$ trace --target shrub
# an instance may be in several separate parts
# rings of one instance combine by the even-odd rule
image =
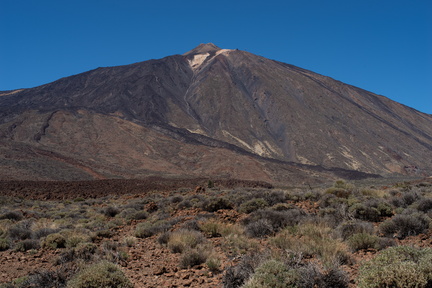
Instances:
[[[135,236],[139,238],[145,238],[150,237],[160,232],[163,232],[168,230],[171,226],[168,222],[163,220],[160,220],[153,223],[151,222],[147,222],[139,223],[136,228],[135,232]]]
[[[144,211],[138,211],[134,213],[127,219],[134,220],[143,220],[148,218],[148,212]]]
[[[426,213],[427,212],[432,209],[432,198],[425,198],[421,200],[420,200],[417,207],[418,210]]]
[[[352,206],[351,206],[349,210],[355,218],[367,221],[371,221],[374,222],[378,221],[380,216],[380,212],[376,208],[368,206],[362,203],[357,203]]]
[[[184,200],[177,204],[177,209],[183,210],[189,208],[193,207],[192,206],[192,202],[191,201],[186,199],[187,200]]]
[[[221,236],[225,237],[230,235],[233,234],[243,234],[244,230],[242,226],[235,224],[227,223],[212,219],[207,220],[207,221],[200,223],[200,230],[211,237],[216,237]]]
[[[3,219],[7,219],[11,220],[18,221],[22,220],[23,218],[24,217],[22,212],[20,211],[9,211],[0,215],[0,220]]]
[[[376,209],[378,210],[380,216],[382,217],[386,217],[393,216],[393,209],[390,204],[389,204],[385,202],[381,202],[377,205]]]
[[[271,259],[263,263],[257,268],[252,276],[246,283],[243,287],[246,288],[257,288],[272,287],[277,288],[292,287],[296,287],[300,279],[299,273],[295,270],[288,267],[282,262],[277,260]]]
[[[197,220],[189,220],[185,222],[184,222],[182,226],[181,227],[182,229],[191,230],[201,231],[200,225]]]
[[[11,244],[9,240],[10,239],[4,238],[0,238],[0,251],[4,251],[9,249],[10,248],[10,244]]]
[[[137,240],[136,237],[130,236],[129,237],[125,237],[123,240],[124,245],[128,247],[133,247],[136,243]]]
[[[265,191],[265,193],[261,193],[261,194],[263,198],[269,205],[270,206],[272,206],[279,203],[283,203],[287,201],[288,199],[288,198],[285,192],[280,190],[274,190],[270,191]]]
[[[200,230],[210,237],[217,237],[221,236],[221,232],[223,224],[221,222],[211,219],[209,220],[208,220],[199,224]]]
[[[209,253],[202,248],[200,249],[194,248],[196,249],[189,249],[187,250],[181,255],[179,264],[180,268],[185,269],[198,265],[202,264],[206,262]]]
[[[74,261],[78,259],[84,260],[84,261],[88,262],[92,260],[94,255],[95,254],[97,250],[97,246],[95,244],[91,243],[80,243],[77,247],[68,249],[60,254],[60,255],[56,261],[57,265],[66,263]]]
[[[117,263],[126,261],[129,257],[129,256],[127,252],[120,248],[119,244],[118,242],[110,241],[106,241],[102,243],[100,251],[104,259],[105,259],[111,262]]]
[[[8,231],[9,236],[11,239],[18,240],[23,240],[31,238],[32,234],[32,230],[31,229],[27,227],[23,227],[20,225],[15,225],[11,227],[10,227]]]
[[[43,228],[36,230],[33,235],[34,238],[39,239],[43,237],[45,237],[51,234],[57,233],[59,230],[60,229],[46,228]]]
[[[126,277],[120,268],[114,264],[106,261],[102,261],[102,262],[91,265],[81,271],[74,276],[67,284],[67,288],[129,288],[133,288],[132,284]]]
[[[26,240],[21,241],[16,244],[15,249],[17,251],[24,252],[29,250],[36,249],[36,250],[40,248],[40,245],[39,240],[29,239],[24,239]]]
[[[118,213],[119,215],[120,211],[117,207],[109,206],[107,207],[102,211],[105,216],[110,217],[115,217]]]
[[[339,198],[343,198],[347,199],[352,194],[351,191],[345,189],[345,188],[331,187],[333,188],[328,188],[325,193],[330,194],[332,194]]]
[[[318,202],[319,207],[322,208],[333,207],[336,202],[337,204],[337,198],[335,195],[331,194],[324,194],[320,199]]]
[[[60,248],[65,248],[66,246],[66,239],[62,234],[58,233],[54,233],[49,235],[43,240],[42,245],[43,248],[55,249]]]
[[[207,187],[211,189],[212,188],[214,188],[214,182],[212,180],[208,180],[208,182]]]
[[[394,235],[400,238],[404,238],[408,236],[417,235],[425,232],[429,228],[430,218],[423,214],[418,212],[411,214],[400,214],[393,217],[389,219],[384,222],[379,226],[380,232],[387,236],[392,236]]]
[[[341,237],[344,240],[348,239],[351,236],[358,233],[367,233],[372,234],[374,230],[373,224],[368,222],[358,221],[359,220],[355,221],[349,221],[341,223],[336,229],[336,231],[337,235]]]
[[[127,208],[119,213],[117,217],[120,217],[129,220],[143,220],[148,218],[148,213],[145,211],[144,210],[138,211],[135,209],[131,208]]]
[[[221,267],[221,262],[219,258],[214,256],[211,256],[207,258],[206,262],[205,262],[210,271],[215,272],[219,272]]]
[[[162,245],[164,245],[168,244],[169,239],[170,239],[171,232],[166,232],[162,233],[157,239],[157,242]]]
[[[353,251],[356,251],[364,249],[375,248],[375,249],[379,248],[378,243],[379,245],[379,237],[377,236],[366,233],[356,233],[358,234],[354,234],[348,238],[348,243],[350,247]]]
[[[386,248],[391,247],[396,245],[396,241],[392,238],[380,237],[379,240],[378,244],[379,250],[385,249]]]
[[[412,204],[419,199],[420,199],[420,195],[419,195],[415,192],[407,192],[402,195],[402,199],[404,204],[404,207],[406,207]]]
[[[233,204],[227,199],[224,197],[213,197],[211,198],[203,204],[203,209],[206,211],[211,212],[215,212],[222,209],[231,209],[233,208]]]
[[[380,253],[373,259],[363,264],[359,270],[359,275],[357,279],[358,287],[364,288],[383,287],[431,287],[432,283],[432,248],[419,249],[407,246],[390,247]]]
[[[260,255],[248,255],[243,257],[239,263],[235,266],[231,266],[227,268],[225,273],[223,276],[223,282],[224,288],[234,288],[241,287],[251,276],[254,273],[255,269],[259,264],[261,262]]]
[[[298,224],[302,220],[306,217],[306,213],[299,209],[292,209],[284,211],[277,211],[270,209],[264,209],[253,212],[247,218],[242,221],[245,226],[246,233],[252,237],[263,237],[274,233],[288,226],[293,226]]]
[[[179,203],[184,200],[183,196],[179,195],[175,195],[169,198],[170,202],[174,204],[177,203]]]
[[[114,234],[111,230],[107,229],[103,229],[103,230],[96,231],[94,235],[94,236],[102,238],[110,238],[114,236]]]
[[[57,271],[37,271],[33,274],[29,275],[18,287],[36,287],[53,288],[66,287],[67,277],[67,272],[59,270]]]
[[[282,203],[278,203],[274,205],[271,208],[272,210],[277,211],[286,211],[292,209],[296,209],[296,207],[292,204]]]
[[[70,234],[65,236],[66,240],[66,242],[65,244],[66,248],[70,248],[77,247],[79,243],[91,242],[91,238],[90,235],[86,235],[81,233],[70,233]]]
[[[287,229],[282,231],[271,240],[272,244],[282,249],[288,249],[294,252],[303,254],[304,255],[310,257],[314,256],[320,259],[324,266],[332,267],[333,263],[348,263],[349,258],[345,244],[340,241],[331,238],[332,233],[332,229],[321,224],[316,224],[306,223],[298,226],[290,231]]]
[[[318,287],[327,288],[344,288],[349,287],[349,278],[345,272],[341,270],[336,268],[331,268],[327,273],[322,276],[322,284]]]
[[[96,245],[92,243],[85,242],[79,244],[74,248],[73,249],[75,258],[82,259],[82,260],[89,261],[93,259],[93,255],[97,252],[97,247]]]
[[[275,232],[270,222],[266,219],[258,219],[257,221],[247,224],[245,228],[245,231],[248,236],[253,237],[259,238],[267,236],[272,234]]]
[[[240,213],[246,213],[248,214],[255,211],[259,209],[265,208],[265,207],[269,206],[268,202],[262,198],[255,198],[248,201],[247,201],[240,205],[239,210]]]
[[[178,230],[171,233],[170,234],[168,242],[168,247],[172,252],[177,253],[181,253],[187,249],[194,248],[199,244],[204,242],[205,238],[204,237],[200,232],[193,230],[188,230],[180,229],[182,230]]]

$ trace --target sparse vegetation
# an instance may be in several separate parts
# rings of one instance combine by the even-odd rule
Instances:
[[[19,259],[22,266],[29,258],[36,263],[46,255],[54,267],[44,270],[34,266],[32,270],[17,272],[19,276],[0,287],[104,287],[102,281],[108,274],[117,275],[110,285],[127,285],[110,287],[124,287],[145,279],[157,286],[157,279],[179,286],[197,282],[195,278],[209,279],[208,285],[202,281],[203,287],[216,286],[233,287],[347,287],[350,281],[361,287],[401,287],[410,281],[417,284],[408,287],[428,287],[432,278],[428,273],[432,268],[426,264],[432,257],[415,256],[418,249],[424,256],[432,253],[426,248],[400,248],[402,244],[429,246],[427,238],[430,233],[432,186],[415,186],[406,184],[382,189],[375,187],[358,187],[351,183],[338,181],[331,187],[286,189],[240,188],[223,190],[218,187],[199,191],[183,188],[171,192],[155,193],[131,197],[106,197],[94,199],[76,199],[56,201],[39,201],[1,198],[3,204],[0,208],[0,256],[8,255],[7,259]],[[416,269],[421,275],[414,280],[408,269]],[[377,267],[381,265],[387,276],[377,276]],[[389,275],[399,275],[396,282],[388,283]],[[399,264],[390,267],[380,256]],[[371,263],[354,261],[367,255]],[[375,286],[370,278],[385,279]],[[135,268],[146,273],[137,277]],[[398,255],[412,255],[401,261]],[[362,267],[357,274],[357,266]]]

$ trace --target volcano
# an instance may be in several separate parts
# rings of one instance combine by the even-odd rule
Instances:
[[[0,92],[0,180],[77,180],[123,178],[141,178],[149,176],[231,178],[279,183],[303,182],[313,183],[342,178],[352,179],[398,175],[432,176],[432,115],[426,114],[376,94],[301,68],[235,49],[222,49],[210,43],[200,45],[187,53],[123,66],[99,68],[34,88]]]

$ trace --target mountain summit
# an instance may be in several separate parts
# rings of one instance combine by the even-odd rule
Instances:
[[[218,47],[212,43],[208,43],[206,44],[201,44],[199,45],[195,48],[183,54],[185,56],[197,54],[212,53],[214,53],[222,49]]]
[[[224,177],[283,183],[288,181],[317,182],[327,179],[364,177],[372,175],[432,175],[432,115],[425,114],[381,96],[295,66],[271,60],[240,50],[222,49],[210,43],[200,45],[187,53],[123,66],[100,68],[34,88],[0,93],[0,153],[4,156],[0,163],[0,174],[5,179],[55,179],[136,178],[150,175]]]

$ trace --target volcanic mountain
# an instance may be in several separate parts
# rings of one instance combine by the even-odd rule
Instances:
[[[202,44],[187,53],[123,66],[99,68],[34,88],[0,92],[0,179],[59,180],[118,178],[139,178],[151,175],[202,177],[226,177],[282,183],[296,180],[315,182],[328,179],[400,174],[432,175],[432,115],[425,114],[384,97],[289,64],[282,63],[239,50],[221,49],[212,44]]]

